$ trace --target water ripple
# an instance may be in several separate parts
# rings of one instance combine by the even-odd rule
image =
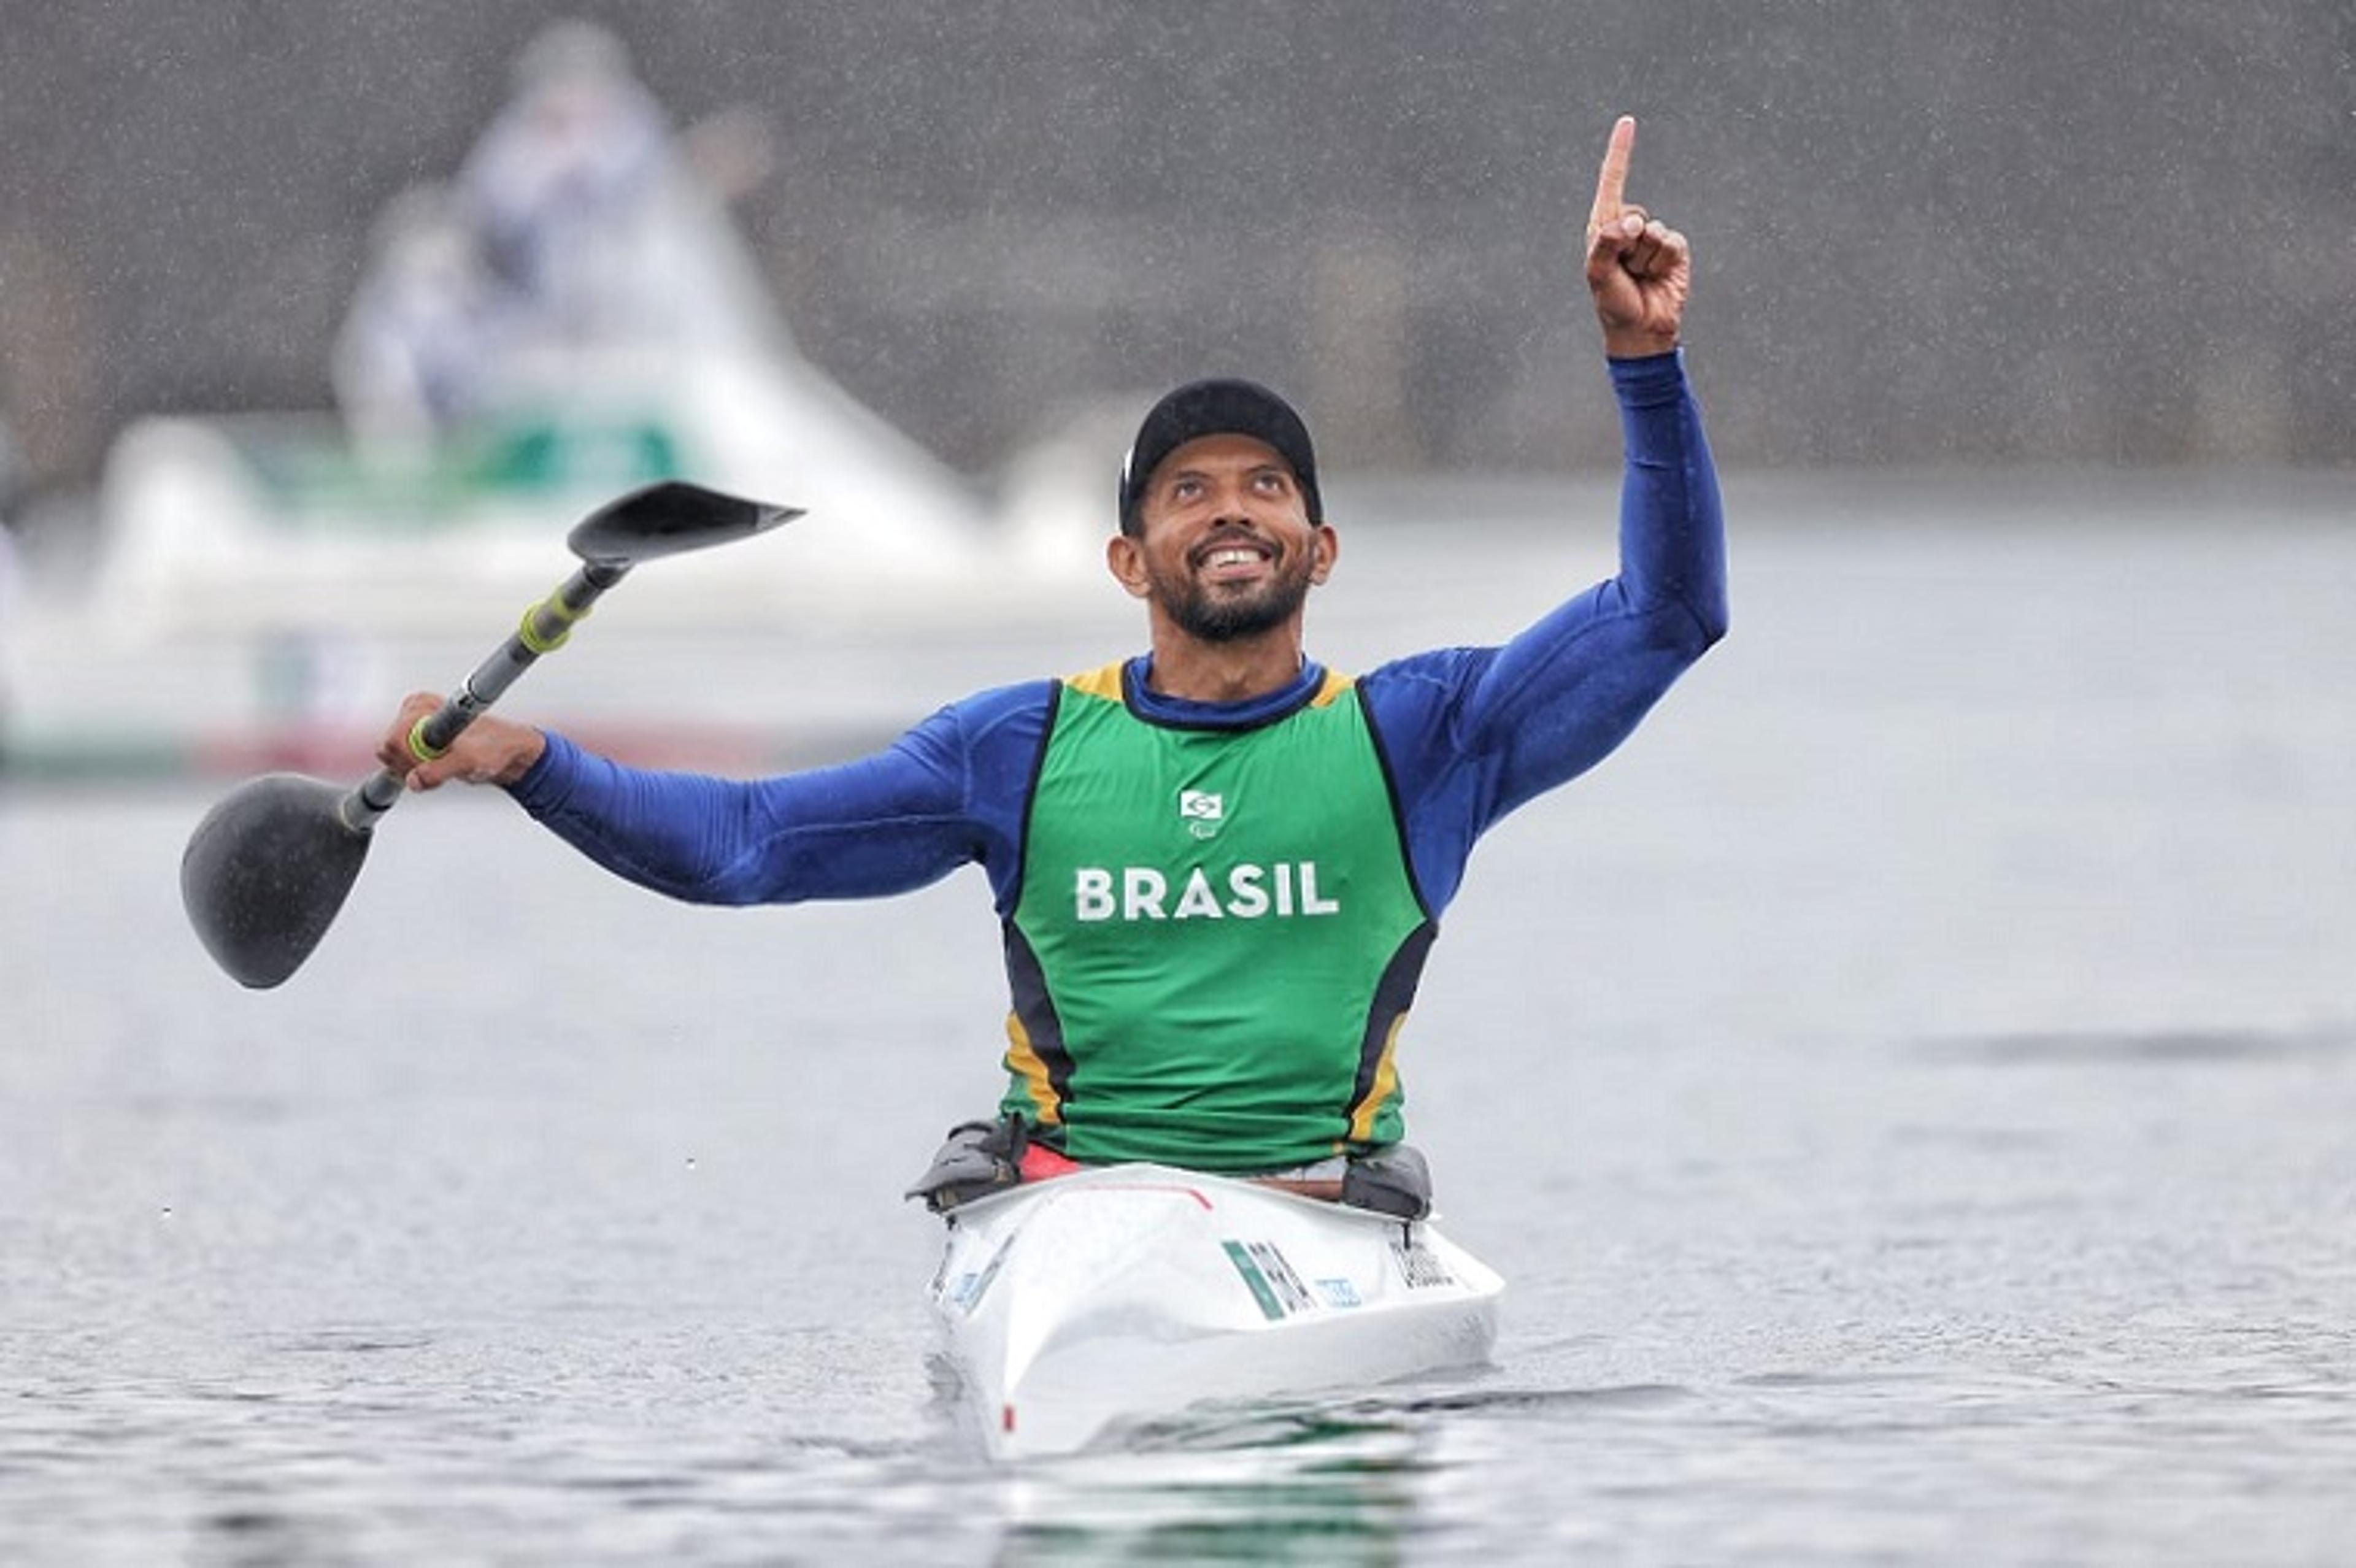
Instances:
[[[2108,1032],[2094,1031],[2035,1031],[1929,1040],[1916,1046],[1916,1054],[1930,1061],[2019,1066],[2067,1063],[2160,1066],[2191,1063],[2265,1062],[2302,1059],[2356,1060],[2356,1025],[2294,1030],[2229,1029]]]

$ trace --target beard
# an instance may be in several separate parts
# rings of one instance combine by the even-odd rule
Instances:
[[[1201,642],[1222,644],[1255,636],[1283,625],[1301,609],[1311,587],[1312,558],[1308,552],[1299,552],[1280,562],[1277,571],[1262,582],[1244,591],[1207,588],[1189,572],[1170,579],[1148,569],[1155,598],[1180,628]]]

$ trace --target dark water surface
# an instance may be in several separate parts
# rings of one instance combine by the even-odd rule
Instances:
[[[492,797],[404,805],[323,949],[283,991],[244,994],[213,972],[181,923],[177,850],[209,793],[0,795],[0,1559],[41,1563],[1868,1562],[2335,1563],[2356,1536],[2356,530],[2325,501],[2210,485],[2081,495],[1737,486],[1736,634],[1602,771],[1505,824],[1478,853],[1408,1035],[1412,1120],[1440,1170],[1450,1229],[1512,1282],[1496,1365],[1477,1378],[1208,1418],[1133,1451],[1010,1471],[985,1467],[943,1418],[920,1304],[932,1227],[896,1198],[943,1126],[994,1098],[1002,978],[978,874],[891,904],[750,912],[685,910],[606,880]],[[1601,565],[1594,532],[1451,537],[1373,525],[1352,536],[1317,645],[1339,663],[1505,633]],[[1116,603],[1106,618],[941,656],[878,706],[906,719],[982,682],[1092,663],[1127,645]]]

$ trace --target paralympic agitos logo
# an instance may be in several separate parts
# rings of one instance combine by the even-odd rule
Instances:
[[[1179,816],[1185,824],[1190,834],[1197,839],[1207,840],[1216,836],[1225,818],[1225,803],[1223,795],[1214,793],[1189,789],[1179,792]]]

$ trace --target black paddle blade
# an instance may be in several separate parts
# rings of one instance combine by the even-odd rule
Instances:
[[[802,515],[799,508],[776,507],[738,497],[676,480],[646,486],[606,505],[574,527],[567,539],[573,554],[590,564],[625,568],[642,561],[681,553],[762,533]]]
[[[181,887],[187,912],[204,947],[228,974],[249,988],[272,988],[287,979],[309,955],[334,920],[366,857],[370,835],[346,827],[337,808],[346,792],[322,781],[279,773],[253,779],[225,796],[197,826],[183,856]]]

